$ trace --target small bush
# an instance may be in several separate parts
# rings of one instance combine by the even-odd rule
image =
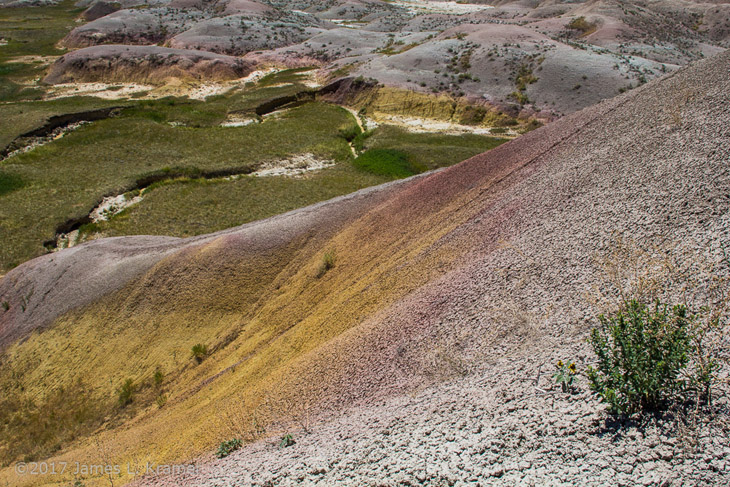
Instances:
[[[164,375],[160,368],[158,366],[155,371],[153,378],[154,383],[155,387],[159,389],[161,387],[164,380]]]
[[[569,29],[578,31],[582,33],[582,35],[586,35],[595,31],[597,25],[595,22],[591,22],[587,21],[585,17],[581,16],[570,21],[566,26]]]
[[[284,448],[288,447],[293,446],[296,442],[291,434],[285,434],[281,439],[279,445],[280,448]]]
[[[334,267],[336,258],[334,251],[325,252],[322,258],[322,261],[317,271],[316,277],[319,278],[323,277],[328,271]]]
[[[163,394],[158,395],[155,401],[159,409],[160,409],[166,405],[168,398],[167,394],[161,393]]]
[[[508,95],[508,98],[512,99],[521,105],[524,105],[530,102],[528,96],[524,93],[518,90],[516,90]]]
[[[241,448],[242,444],[241,440],[235,438],[230,440],[222,442],[220,445],[216,454],[217,458],[225,458],[233,452]]]
[[[353,146],[357,152],[357,153],[361,153],[364,149],[364,145],[365,141],[373,135],[373,130],[366,130],[368,131],[362,132],[355,137],[352,141]]]
[[[541,127],[542,123],[539,121],[535,119],[530,119],[530,121],[526,124],[518,129],[518,132],[523,134]]]
[[[355,125],[351,125],[346,127],[339,129],[339,136],[346,140],[348,142],[352,142],[361,132],[359,126]]]
[[[199,364],[201,363],[208,354],[208,348],[206,345],[198,343],[192,347],[191,351],[191,355],[194,360]]]
[[[598,369],[589,368],[588,373],[591,388],[608,404],[611,412],[625,414],[665,410],[672,402],[686,400],[688,392],[702,388],[709,390],[710,375],[706,370],[701,374],[687,370],[694,353],[694,325],[695,317],[689,314],[685,306],[679,305],[670,308],[657,302],[651,307],[633,299],[619,312],[609,317],[599,316],[600,326],[592,331],[589,340],[598,358]]]
[[[131,378],[127,378],[122,384],[117,391],[119,407],[124,407],[133,402],[134,394],[136,390],[136,386]]]

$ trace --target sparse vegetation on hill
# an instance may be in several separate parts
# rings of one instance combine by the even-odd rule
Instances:
[[[222,442],[219,447],[216,453],[217,458],[225,458],[233,452],[241,448],[242,444],[241,440],[235,438],[230,440]]]
[[[328,251],[323,254],[321,262],[319,266],[315,277],[319,279],[325,275],[328,271],[335,267],[336,259],[336,255],[334,251]]]
[[[573,30],[578,31],[582,36],[588,35],[596,30],[597,26],[596,22],[589,22],[584,16],[580,16],[573,19],[566,25],[567,28]]]
[[[675,401],[686,401],[692,398],[707,400],[717,360],[712,356],[704,367],[697,367],[700,351],[703,345],[699,333],[698,318],[680,304],[672,307],[656,302],[652,304],[630,301],[624,309],[612,316],[600,318],[600,327],[593,330],[590,341],[598,358],[598,367],[587,370],[591,387],[609,406],[613,413],[628,414],[666,410]]]
[[[4,439],[0,450],[0,465],[8,465],[14,461],[32,461],[39,460],[55,453],[67,443],[79,437],[87,435],[100,425],[100,418],[109,406],[108,402],[100,401],[92,395],[88,385],[79,380],[60,388],[49,390],[41,401],[28,395],[23,389],[22,385],[13,380],[5,373],[0,379],[3,393],[0,397],[0,436]]]
[[[128,405],[133,402],[135,392],[137,387],[134,383],[133,379],[127,378],[117,390],[118,398],[118,403],[120,407],[124,407]]]
[[[191,356],[199,365],[208,355],[208,348],[206,345],[198,343],[192,347],[191,352]]]

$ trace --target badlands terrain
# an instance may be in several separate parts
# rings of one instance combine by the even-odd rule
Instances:
[[[614,312],[628,293],[699,307],[727,303],[730,238],[730,3],[685,1],[504,1],[465,3],[408,0],[95,2],[0,0],[0,463],[0,485],[134,486],[361,485],[724,485],[730,482],[730,345],[725,313],[711,339],[718,363],[711,403],[677,406],[662,414],[616,416],[590,389],[585,372],[598,361],[586,339],[601,313]],[[576,383],[564,391],[553,378],[557,362],[576,363]],[[62,472],[27,468],[67,464]]]

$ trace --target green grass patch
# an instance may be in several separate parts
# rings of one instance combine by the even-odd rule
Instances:
[[[22,179],[16,175],[11,173],[7,173],[1,170],[0,171],[0,196],[4,195],[11,192],[19,189],[23,187],[24,183]]]
[[[369,149],[355,159],[354,165],[361,170],[377,175],[395,178],[404,178],[420,172],[409,163],[407,154],[395,149]]]
[[[0,148],[4,148],[14,139],[20,135],[43,125],[50,116],[91,110],[100,108],[128,104],[123,101],[117,100],[106,100],[90,97],[70,97],[56,100],[42,101],[25,101],[13,103],[0,104],[0,119],[4,123],[0,123]]]
[[[247,176],[228,181],[220,179],[214,180],[195,179],[167,181],[155,184],[145,193],[144,198],[140,203],[127,209],[108,221],[90,225],[82,230],[107,236],[117,236],[133,234],[150,235],[169,235],[183,237],[209,233],[240,225],[306,206],[367,187],[389,181],[388,177],[374,175],[358,170],[348,163],[341,164],[299,178],[285,177],[259,177]]]
[[[478,154],[491,149],[507,141],[507,139],[475,134],[449,135],[434,133],[412,133],[398,127],[386,125],[382,125],[374,130],[369,131],[355,139],[355,144],[360,150],[381,149],[393,149],[406,154],[412,171],[416,173],[452,165]]]
[[[64,51],[57,48],[56,43],[64,37],[76,26],[76,19],[84,9],[75,6],[73,0],[65,0],[57,4],[37,7],[13,7],[0,9],[0,37],[8,40],[8,44],[0,49],[0,62],[4,62],[11,58],[26,55],[46,56],[51,55],[61,55]]]
[[[303,67],[284,70],[267,75],[260,79],[257,85],[260,87],[268,87],[280,84],[293,83],[301,83],[308,78],[307,77],[306,73],[317,68],[313,66],[308,67]]]
[[[39,61],[17,62],[16,59],[21,56],[61,56],[65,51],[57,48],[56,44],[77,25],[75,21],[83,9],[75,6],[73,0],[66,0],[56,5],[33,7],[13,7],[0,9],[0,38],[7,40],[7,45],[0,47],[0,102],[40,99],[43,90],[26,85],[45,74],[46,63]]]
[[[43,242],[54,238],[56,227],[62,222],[85,215],[104,194],[113,194],[134,186],[139,179],[168,171],[177,176],[197,177],[201,172],[254,168],[262,161],[308,152],[324,158],[343,162],[352,159],[347,143],[337,132],[341,127],[353,122],[348,113],[338,107],[317,103],[306,104],[266,122],[233,129],[211,125],[213,118],[201,101],[180,108],[176,102],[152,104],[117,117],[88,124],[48,144],[2,162],[4,173],[12,173],[27,184],[22,190],[7,192],[0,196],[0,231],[5,237],[0,242],[0,269],[7,269],[44,252]],[[183,127],[157,121],[148,114],[156,111],[166,120],[189,116],[191,120],[197,120],[199,127]],[[169,230],[176,225],[162,225],[153,218],[152,224]],[[225,116],[225,107],[221,106],[220,118]],[[190,230],[177,228],[172,234]]]

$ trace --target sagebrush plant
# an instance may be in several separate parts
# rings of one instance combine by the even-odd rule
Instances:
[[[714,365],[710,364],[704,368],[697,366],[697,316],[690,313],[685,305],[668,306],[657,301],[650,305],[637,300],[631,300],[627,305],[612,315],[599,317],[599,326],[591,331],[589,340],[598,359],[597,368],[589,367],[588,374],[591,389],[608,404],[610,412],[624,414],[665,410],[670,404],[687,400],[694,393],[700,400],[708,397]],[[700,395],[695,394],[700,390],[704,392]]]
[[[240,439],[234,438],[230,440],[225,441],[220,444],[216,454],[217,458],[222,458],[226,457],[236,450],[240,449],[243,443]]]
[[[159,367],[157,367],[153,376],[153,378],[154,384],[157,389],[161,388],[162,385],[164,380],[164,375],[162,371]]]
[[[585,35],[595,30],[597,25],[595,22],[589,22],[584,16],[580,16],[571,20],[566,26],[569,29],[575,30],[579,31]]]
[[[577,375],[577,369],[575,363],[559,360],[556,365],[557,369],[553,375],[555,382],[561,386],[562,392],[572,392],[574,383]]]

